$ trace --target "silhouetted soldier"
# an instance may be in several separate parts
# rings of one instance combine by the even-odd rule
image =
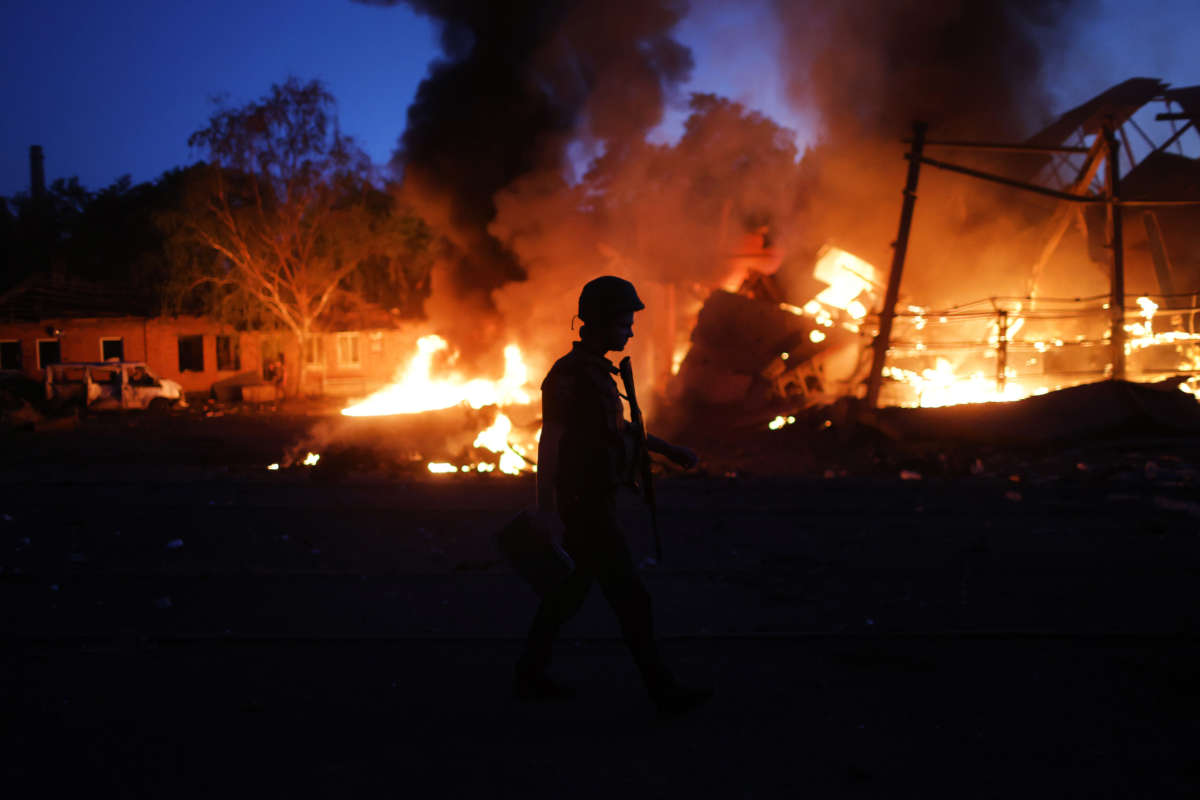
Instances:
[[[602,276],[587,283],[580,294],[578,316],[585,322],[571,351],[554,364],[542,384],[543,427],[538,450],[536,526],[547,536],[562,537],[563,546],[575,562],[575,572],[554,590],[544,596],[531,627],[524,652],[517,666],[514,687],[516,696],[525,700],[565,698],[574,693],[547,676],[552,649],[562,624],[578,612],[593,581],[598,583],[619,621],[622,633],[653,701],[662,713],[680,713],[695,707],[711,695],[710,691],[679,686],[662,660],[654,637],[650,597],[637,573],[616,510],[617,489],[632,481],[635,459],[630,423],[626,420],[613,375],[619,372],[604,354],[623,350],[632,335],[634,313],[645,308],[631,283],[613,276]],[[688,469],[698,461],[693,451],[650,436],[646,446]]]

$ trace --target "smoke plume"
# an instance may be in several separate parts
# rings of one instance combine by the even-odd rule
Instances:
[[[482,310],[490,309],[493,289],[526,278],[526,270],[510,249],[487,232],[496,214],[495,195],[522,177],[537,172],[561,172],[566,166],[568,144],[583,139],[600,149],[617,150],[638,139],[660,121],[666,95],[691,72],[691,53],[671,37],[671,31],[687,10],[687,3],[675,0],[406,0],[407,4],[438,23],[443,54],[420,85],[394,160],[403,173],[405,193],[447,239],[441,288]]]
[[[913,119],[922,119],[943,138],[986,137],[1001,139],[1022,136],[1044,121],[1049,96],[1045,89],[1043,47],[1053,39],[1062,40],[1062,27],[1081,4],[1076,0],[857,0],[818,1],[773,0],[785,33],[784,69],[791,75],[790,88],[793,98],[803,106],[814,108],[829,136],[895,139],[907,132]]]
[[[806,156],[807,188],[797,224],[812,247],[832,238],[884,268],[890,260],[906,166],[901,139],[911,132],[914,119],[928,123],[929,138],[1021,141],[1047,122],[1050,116],[1046,48],[1069,40],[1071,26],[1091,0],[878,0],[773,0],[783,37],[782,67],[789,75],[791,100],[818,120],[820,141]],[[1040,233],[1030,222],[1044,214],[1046,201],[927,168],[922,172],[917,214],[905,277],[906,289],[927,304],[974,299],[979,291],[995,294],[1024,292],[1027,272],[1021,272]],[[968,152],[938,150],[938,155],[952,161],[982,163]],[[963,280],[963,265],[970,261],[974,280]],[[1003,169],[997,162],[986,162],[986,168]]]

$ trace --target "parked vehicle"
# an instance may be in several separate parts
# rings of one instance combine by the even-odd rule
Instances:
[[[121,410],[142,409],[164,411],[172,407],[187,407],[181,384],[171,380],[157,378],[144,362],[115,361],[60,363],[46,367],[45,388],[47,401],[63,404],[71,402],[85,406],[88,410]]]

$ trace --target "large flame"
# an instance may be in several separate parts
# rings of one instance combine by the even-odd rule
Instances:
[[[1055,373],[1046,371],[1046,354],[1060,348],[1094,347],[1107,354],[1112,334],[1091,322],[1109,318],[1109,304],[1089,305],[1084,301],[1057,301],[1063,308],[1025,309],[1022,302],[1006,304],[991,298],[937,313],[912,304],[899,308],[883,374],[892,383],[882,402],[904,406],[934,407],[971,403],[1013,401],[1100,379],[1112,368]],[[827,287],[801,306],[780,303],[782,309],[811,319],[817,327],[807,334],[812,344],[821,344],[835,326],[860,336],[864,351],[876,320],[867,316],[877,302],[877,271],[869,262],[829,244],[819,251],[812,275]],[[1193,374],[1179,388],[1200,397],[1200,333],[1184,329],[1185,316],[1174,312],[1166,331],[1156,331],[1154,321],[1160,306],[1147,296],[1136,298],[1136,309],[1128,309],[1124,325],[1126,356],[1157,346],[1157,369],[1142,370],[1135,358],[1129,370],[1129,379],[1151,381],[1164,377],[1161,346],[1174,347],[1178,357],[1174,372]],[[1092,328],[1092,338],[1076,333],[1065,340],[1044,327],[1053,320],[1073,321],[1073,330]],[[971,308],[982,302],[991,302],[991,309]],[[784,427],[777,418],[772,425],[773,431]]]
[[[1009,379],[1001,389],[994,376],[989,377],[980,371],[961,375],[949,360],[938,357],[934,368],[917,371],[892,366],[884,367],[884,375],[912,387],[916,395],[916,402],[903,404],[928,408],[971,403],[1002,402],[1023,399],[1031,395],[1046,393],[1050,388],[1042,386],[1034,387]]]
[[[468,380],[458,375],[435,379],[431,375],[434,354],[448,348],[446,340],[436,335],[426,335],[417,341],[418,352],[398,376],[396,381],[362,401],[341,411],[346,416],[373,416],[414,413],[448,408],[465,403],[476,409],[489,405],[523,405],[532,402],[530,394],[524,388],[529,376],[518,346],[510,344],[504,349],[505,369],[503,377],[497,381],[476,378]]]
[[[829,285],[814,298],[821,304],[846,311],[853,318],[857,320],[866,316],[867,308],[861,299],[870,297],[876,281],[876,270],[870,263],[838,247],[827,245],[819,251],[813,273],[814,277]]]
[[[466,379],[458,373],[436,378],[432,375],[434,355],[450,347],[444,338],[428,334],[417,341],[417,352],[408,364],[399,371],[394,382],[360,402],[343,409],[341,413],[347,416],[375,416],[418,413],[449,408],[464,404],[476,409],[488,406],[505,407],[531,404],[533,400],[527,385],[528,371],[518,345],[511,344],[504,348],[504,374],[498,381],[479,378]],[[477,435],[472,446],[492,452],[498,456],[497,460],[457,465],[444,461],[429,462],[427,468],[431,473],[490,472],[494,470],[514,475],[534,467],[524,456],[536,445],[537,433],[532,438],[516,433],[510,417],[498,411],[493,423]]]
[[[959,365],[939,355],[933,368],[907,369],[893,364],[884,368],[884,375],[910,388],[914,399],[899,403],[908,406],[932,407],[972,403],[1013,401],[1090,381],[1087,377],[1050,384],[1045,378],[1034,375],[1022,375],[1012,365],[1005,368],[1003,382],[994,368],[990,373],[965,366],[966,358]],[[1177,330],[1154,332],[1154,319],[1159,307],[1153,300],[1144,296],[1136,299],[1137,317],[1122,326],[1126,333],[1125,352],[1127,356],[1157,345],[1175,345],[1180,358],[1175,368],[1180,372],[1200,372],[1200,347],[1185,345],[1200,341],[1200,333]],[[1008,315],[1003,344],[1009,348],[1009,364],[1016,363],[1018,353],[1032,351],[1035,356],[1069,344],[1060,338],[1018,339],[1017,335],[1024,325],[1021,304]],[[1001,344],[999,323],[992,321],[986,345],[979,346],[983,356],[996,357]],[[918,332],[926,330],[928,320],[922,309],[910,307],[913,331]],[[940,348],[936,341],[925,342],[922,338],[911,346],[911,353],[936,351]],[[1200,381],[1195,376],[1180,384],[1181,391],[1196,394]],[[1111,335],[1106,331],[1100,342],[1105,348]],[[1153,380],[1157,375],[1148,375],[1141,380]],[[1100,311],[1109,309],[1105,302]],[[941,317],[938,322],[945,323],[947,318]]]

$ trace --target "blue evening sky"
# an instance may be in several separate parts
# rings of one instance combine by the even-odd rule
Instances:
[[[203,126],[212,109],[209,98],[225,93],[234,104],[255,98],[288,75],[323,79],[338,100],[342,130],[354,136],[376,162],[386,162],[404,126],[406,108],[436,51],[433,26],[404,7],[376,8],[339,0],[207,0],[201,3],[178,0],[44,0],[9,3],[0,20],[0,51],[4,60],[0,91],[5,123],[0,127],[0,196],[28,189],[28,146],[39,143],[45,148],[47,181],[76,174],[88,188],[101,188],[127,172],[139,182],[196,159],[185,143],[190,133]],[[1054,51],[1062,77],[1052,86],[1061,111],[1112,84],[1135,75],[1162,78],[1175,85],[1200,84],[1200,3],[1196,0],[1147,0],[1138,4],[1096,0],[1099,11],[1077,36]],[[809,121],[785,105],[785,79],[776,66],[777,41],[764,9],[767,0],[721,3],[707,0],[681,25],[680,38],[693,49],[697,65],[689,90],[710,91],[733,97],[797,130],[802,142],[811,135]],[[657,136],[667,141],[677,134],[683,111],[675,110]]]

